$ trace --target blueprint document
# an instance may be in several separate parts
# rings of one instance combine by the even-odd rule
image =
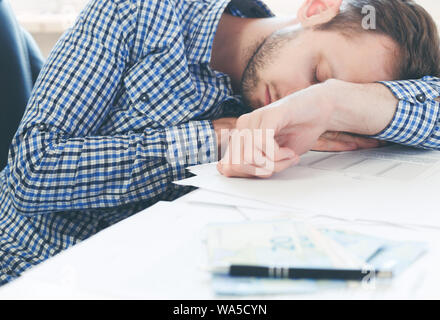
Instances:
[[[232,179],[221,176],[217,171],[215,163],[189,168],[196,176],[175,183],[183,185],[192,185],[210,191],[249,200],[255,200],[278,206],[346,219],[389,222],[395,224],[407,224],[440,228],[440,211],[437,199],[440,185],[440,152],[421,150],[397,146],[343,153],[325,153],[311,152],[303,156],[300,165],[292,167],[268,179]]]

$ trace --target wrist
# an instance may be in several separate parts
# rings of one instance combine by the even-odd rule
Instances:
[[[320,118],[323,119],[323,129],[326,131],[339,131],[333,128],[340,128],[338,113],[343,112],[338,106],[337,95],[335,95],[335,90],[338,90],[339,83],[337,82],[340,80],[334,80],[332,79],[316,85],[313,87],[315,91],[313,94],[314,100],[312,105],[316,106],[317,110],[320,114]]]
[[[332,79],[322,84],[332,111],[328,128],[329,131],[345,132],[364,135],[374,135],[384,130],[393,119],[397,105],[397,100],[387,87],[377,83],[363,84],[351,83],[339,80]]]
[[[342,132],[353,132],[349,130],[352,129],[350,124],[352,121],[353,115],[349,114],[353,111],[347,108],[347,103],[343,102],[344,96],[350,91],[349,83],[335,79],[331,79],[320,84],[321,88],[321,95],[325,96],[326,102],[325,108],[330,110],[329,115],[327,131]]]

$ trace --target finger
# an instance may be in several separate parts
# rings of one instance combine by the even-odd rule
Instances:
[[[218,169],[221,174],[227,177],[251,178],[254,177],[264,177],[272,175],[273,173],[272,171],[268,171],[264,168],[258,167],[252,165],[246,164],[239,165],[231,164],[225,164],[220,162],[217,166]]]
[[[218,171],[224,176],[230,178],[250,178],[254,177],[253,175],[249,175],[242,172],[238,172],[234,170],[230,167],[226,166],[220,166],[219,168],[218,166]]]
[[[234,171],[233,165],[227,164],[225,164],[220,162],[217,164],[217,168],[220,173],[221,174],[226,177],[232,177],[249,178],[254,176],[247,174],[243,172],[239,172],[235,170]]]
[[[356,150],[358,149],[358,145],[356,143],[352,142],[345,142],[341,141],[331,140],[320,138],[312,149],[312,150],[317,151],[337,152],[352,151]]]
[[[256,135],[258,135],[258,131],[256,130],[243,130],[242,132],[243,136],[240,136],[241,142],[243,142],[242,151],[243,149],[243,157],[244,163],[253,164],[255,163],[255,159],[259,156],[255,153],[258,153],[258,151],[255,147],[255,141],[253,140],[257,139]]]
[[[275,166],[274,161],[263,152],[263,133],[261,129],[252,130],[252,137],[246,136],[247,141],[244,146],[244,164],[249,165],[257,169],[255,176],[267,175],[273,173]],[[276,158],[275,154],[273,158]],[[257,170],[259,169],[265,169],[263,170]]]
[[[244,153],[240,130],[235,130],[231,133],[230,137],[229,148],[230,152],[229,163],[235,165],[244,163],[243,156]]]
[[[376,148],[388,145],[389,144],[387,141],[383,141],[370,138],[360,137],[356,137],[355,135],[355,143],[359,146],[357,147],[361,149]]]
[[[292,158],[294,159],[283,160],[273,164],[273,170],[268,170],[263,167],[258,167],[246,164],[241,165],[237,165],[223,164],[220,161],[217,165],[218,171],[223,175],[227,177],[246,178],[251,178],[255,177],[262,178],[267,178],[271,177],[275,173],[281,172],[299,163],[300,162],[299,157]]]
[[[300,161],[300,157],[296,156],[295,157],[290,159],[286,159],[276,162],[271,162],[268,158],[266,166],[263,168],[257,168],[260,169],[266,169],[266,171],[261,170],[257,170],[255,176],[261,178],[269,178],[274,175],[273,174],[281,172],[287,169],[292,166],[297,165]]]
[[[232,162],[231,149],[231,136],[229,136],[228,140],[229,138],[228,144],[224,153],[223,156],[219,162],[219,164],[222,163],[230,163]]]
[[[299,157],[294,153],[294,151],[289,148],[285,147],[282,148],[278,147],[278,148],[276,151],[274,160],[277,162],[285,160],[291,160]]]
[[[262,150],[265,155],[265,157],[273,162],[277,162],[283,160],[293,159],[296,155],[294,151],[289,148],[285,147],[280,147],[275,134],[274,130],[270,129],[263,129],[264,136],[263,141],[259,141],[257,147],[262,146]]]
[[[325,132],[320,138],[317,142],[313,149],[313,150],[318,151],[349,151],[361,149],[366,149],[375,148],[381,146],[381,142],[375,139],[367,138],[339,132]]]
[[[293,157],[293,155],[285,155],[286,151],[285,149],[281,149],[275,139],[273,132],[269,132],[259,129],[258,129],[254,135],[254,165],[260,167],[264,167],[268,171],[273,172],[275,165],[275,161],[284,160],[284,159]]]
[[[346,133],[338,132],[327,132],[320,136],[325,139],[350,143],[350,142],[355,143],[357,144],[359,148],[365,147],[378,146],[380,145],[380,141],[375,139],[350,134]]]
[[[245,114],[238,118],[238,119],[236,123],[236,128],[240,130],[247,129],[259,129],[261,120],[262,113],[257,110],[251,113]]]
[[[229,144],[224,156],[217,165],[218,172],[227,177],[238,177],[247,178],[271,175],[273,172],[273,168],[267,169],[254,165],[252,153],[261,152],[260,150],[252,150],[252,135],[249,135],[241,133],[237,130],[231,135]],[[245,161],[245,154],[249,158]],[[264,157],[261,153],[260,157]]]
[[[376,148],[381,146],[381,142],[377,140],[373,139],[358,137],[356,137],[356,144],[357,144],[359,149],[365,149]]]
[[[287,169],[292,166],[299,164],[300,160],[300,159],[298,156],[294,157],[295,158],[280,161],[276,163],[275,162],[275,167],[274,172],[276,173],[281,172]]]
[[[289,149],[288,150],[289,155],[287,158],[283,156],[279,158],[282,159],[275,162],[266,157],[264,166],[259,166],[259,168],[264,169],[267,171],[263,171],[257,172],[256,176],[262,177],[266,178],[271,176],[275,173],[277,173],[283,171],[291,166],[298,164],[300,161],[300,157],[296,155]]]
[[[262,167],[265,163],[265,157],[263,153],[260,149],[256,147],[261,140],[261,130],[254,130],[246,129],[244,130],[237,130],[232,134],[230,143],[231,147],[230,149],[233,154],[230,162],[234,167],[236,171],[239,170],[241,165],[248,165],[256,167]]]

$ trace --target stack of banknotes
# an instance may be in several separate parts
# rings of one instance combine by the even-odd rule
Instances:
[[[268,266],[320,269],[354,269],[365,270],[366,276],[362,283],[337,280],[320,280],[306,279],[300,280],[257,278],[253,277],[232,277],[228,275],[213,274],[212,281],[214,291],[219,295],[250,295],[297,294],[312,293],[321,290],[345,288],[351,286],[368,284],[372,279],[368,277],[369,271],[379,270],[392,272],[393,278],[397,276],[427,251],[427,245],[419,242],[398,242],[349,231],[317,227],[308,224],[289,221],[270,221],[215,225],[208,226],[206,234],[209,264],[211,268],[235,265]]]

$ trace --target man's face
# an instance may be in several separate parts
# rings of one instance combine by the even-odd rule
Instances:
[[[366,32],[348,37],[336,31],[318,31],[291,27],[274,33],[256,50],[244,72],[242,82],[242,93],[244,101],[253,108],[258,108],[264,106],[295,92],[331,78],[357,83],[368,83],[378,81],[394,80],[393,69],[395,58],[395,46],[393,41],[387,37]]]

